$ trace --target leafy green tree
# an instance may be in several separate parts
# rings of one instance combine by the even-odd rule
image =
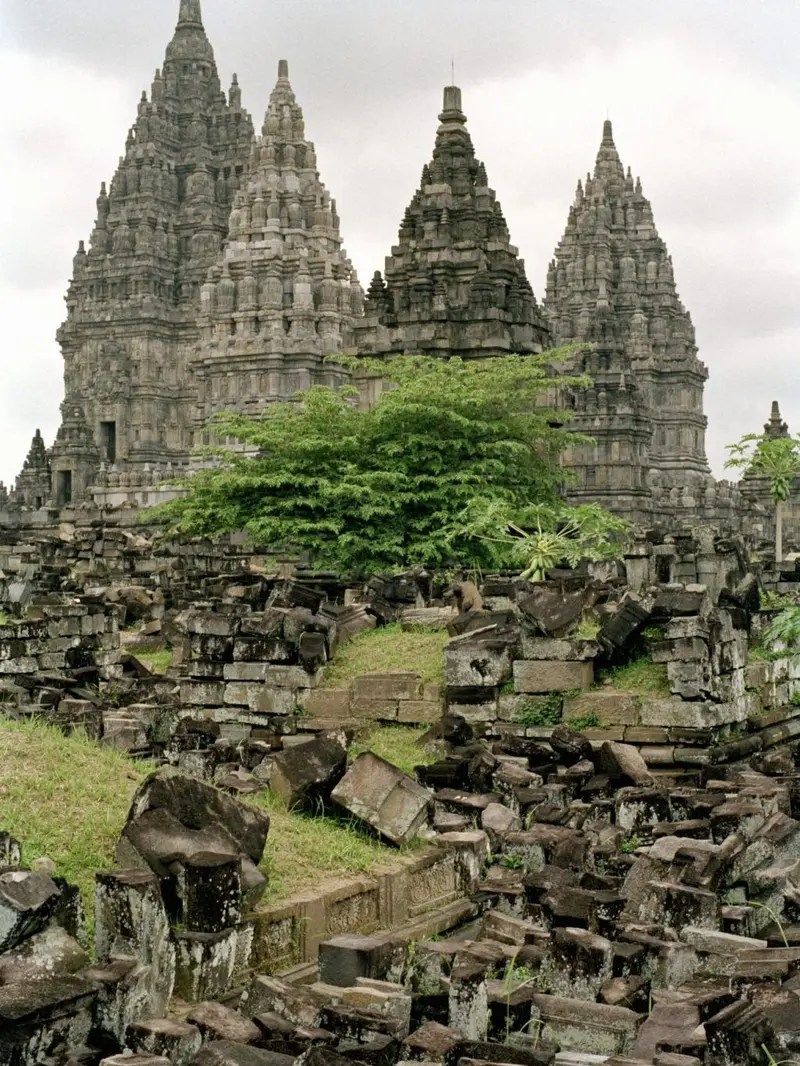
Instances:
[[[783,559],[783,505],[789,499],[794,478],[800,474],[800,439],[791,436],[773,437],[766,434],[747,434],[736,443],[728,446],[729,457],[725,464],[726,468],[740,469],[756,477],[767,479],[770,495],[775,507],[775,554],[777,563]]]
[[[586,387],[586,377],[553,376],[551,367],[569,353],[562,351],[540,356],[511,356],[481,361],[404,356],[387,362],[343,360],[355,372],[381,375],[390,385],[369,410],[358,409],[354,391],[312,387],[293,403],[276,404],[258,419],[232,414],[221,415],[211,425],[217,437],[234,443],[209,450],[215,462],[185,482],[186,495],[155,510],[153,519],[189,535],[215,535],[246,529],[260,545],[307,553],[315,565],[350,574],[386,572],[416,565],[482,567],[496,564],[500,546],[476,535],[465,517],[477,497],[500,504],[510,513],[536,504],[558,507],[565,477],[558,460],[565,447],[587,442],[564,427],[565,414],[551,402],[561,389]]]

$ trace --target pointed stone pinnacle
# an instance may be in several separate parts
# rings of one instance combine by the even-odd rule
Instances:
[[[440,117],[440,121],[445,122],[455,122],[466,123],[466,118],[462,109],[462,98],[461,89],[454,85],[444,87],[443,111]]]
[[[189,24],[202,26],[201,0],[181,0],[180,5],[178,26]]]
[[[603,130],[603,141],[613,143],[613,129],[611,120],[606,119],[604,123]]]
[[[287,59],[280,59],[278,67],[278,80],[282,79],[289,80],[289,65]]]

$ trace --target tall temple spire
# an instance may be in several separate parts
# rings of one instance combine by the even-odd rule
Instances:
[[[203,26],[201,7],[201,0],[181,0],[178,23],[178,27],[189,25],[198,26]]]
[[[68,317],[58,334],[65,365],[65,400],[62,410],[62,426],[52,450],[51,466],[55,484],[69,485],[75,499],[84,498],[103,462],[128,475],[167,463],[186,463],[192,446],[193,400],[188,356],[198,336],[199,291],[227,235],[232,201],[248,162],[254,135],[251,118],[242,107],[239,87],[235,81],[227,98],[222,91],[213,49],[203,27],[200,0],[180,0],[177,28],[167,46],[164,63],[153,78],[151,94],[143,94],[117,170],[97,200],[97,220],[87,252],[79,249],[67,298]]]
[[[477,158],[466,123],[460,87],[449,85],[444,88],[443,105],[431,160],[423,167],[420,185],[401,221],[398,241],[385,263],[385,286],[379,273],[372,281],[364,321],[356,326],[356,341],[360,352],[381,355],[408,353],[481,358],[513,352],[525,353],[541,351],[547,340],[547,331],[517,250],[512,244],[502,208],[488,182],[485,168]]]
[[[705,450],[706,421],[702,405],[706,368],[698,358],[693,324],[677,293],[671,257],[655,226],[652,209],[639,184],[623,166],[615,144],[611,120],[606,120],[593,174],[577,191],[564,234],[548,273],[545,312],[556,345],[591,342],[597,351],[584,357],[583,369],[594,379],[594,387],[576,397],[575,429],[595,437],[598,445],[573,456],[570,464],[579,471],[578,488],[584,497],[620,507],[620,499],[635,521],[646,519],[639,508],[648,496],[655,511],[664,507],[664,497],[689,485],[703,493],[711,481]]]
[[[306,139],[304,117],[289,80],[288,62],[281,60],[263,125],[261,139],[253,144],[246,177],[233,201],[228,238],[200,291],[200,337],[193,356],[193,370],[200,384],[196,418],[197,431],[201,431],[215,412],[228,409],[257,415],[275,401],[292,399],[297,393],[313,385],[339,386],[348,378],[345,369],[325,361],[326,356],[353,351],[353,324],[363,313],[363,291],[342,244],[336,204],[319,178],[314,144]]]

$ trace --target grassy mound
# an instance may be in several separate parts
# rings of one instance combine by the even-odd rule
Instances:
[[[19,723],[0,719],[0,826],[22,842],[25,864],[45,855],[56,862],[58,874],[81,888],[91,925],[94,873],[113,866],[115,845],[126,819],[132,795],[152,766],[126,758],[81,736],[66,738],[57,729],[40,722]],[[376,864],[393,860],[398,851],[382,844],[352,820],[288,812],[274,795],[266,792],[248,801],[269,811],[273,820],[262,866],[271,878],[265,902],[276,902],[303,889],[319,886],[325,879],[367,872]],[[369,740],[353,750],[354,755],[369,747],[408,771],[427,760],[423,751],[413,745],[424,729],[386,727],[373,729]]]
[[[9,832],[21,842],[26,864],[46,855],[56,863],[58,874],[80,887],[87,904],[92,899],[94,873],[112,865],[115,846],[127,815],[133,793],[150,768],[145,764],[134,762],[81,736],[66,738],[56,729],[40,722],[21,723],[0,720],[0,828]]]
[[[444,667],[443,650],[451,638],[445,630],[421,630],[404,632],[399,622],[362,633],[355,637],[338,649],[332,662],[326,670],[324,684],[329,687],[340,688],[347,687],[353,679],[363,674],[396,670],[419,672],[425,682],[444,683]]]

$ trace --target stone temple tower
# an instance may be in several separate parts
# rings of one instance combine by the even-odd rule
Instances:
[[[200,289],[227,233],[232,202],[249,157],[254,131],[235,77],[228,95],[222,92],[213,51],[203,27],[200,0],[181,0],[177,28],[166,52],[163,68],[156,72],[149,97],[144,93],[118,169],[108,189],[103,183],[97,202],[97,219],[88,250],[80,244],[66,301],[68,316],[58,334],[65,362],[65,395],[62,424],[51,457],[56,503],[82,498],[102,462],[133,473],[149,465],[186,462],[191,445],[194,390],[186,363],[199,335],[197,317]]]
[[[663,512],[679,493],[705,494],[712,482],[705,452],[706,419],[703,413],[703,390],[708,371],[698,358],[693,325],[677,294],[671,258],[655,227],[651,205],[642,192],[641,183],[624,170],[614,142],[611,123],[606,121],[594,171],[578,187],[565,232],[550,266],[544,308],[555,346],[592,341],[597,348],[578,365],[594,378],[594,388],[575,397],[576,418],[571,427],[595,437],[597,447],[580,450],[567,459],[579,477],[572,493],[577,500],[596,500],[637,520],[646,520],[650,511]]]
[[[451,85],[444,89],[444,103],[431,162],[423,168],[421,184],[406,211],[400,227],[398,243],[386,261],[385,278],[376,272],[368,291],[364,319],[356,331],[359,355],[424,354],[474,358],[505,354],[539,352],[546,345],[546,327],[516,248],[512,246],[502,209],[488,183],[485,167],[476,157],[463,112],[460,89]]]
[[[287,399],[315,384],[338,385],[346,378],[343,371],[323,362],[326,356],[353,349],[353,322],[362,315],[364,293],[343,248],[336,205],[320,180],[314,144],[305,138],[304,118],[289,81],[288,63],[282,60],[260,138],[252,147],[247,179],[234,197],[228,237],[200,292],[200,336],[192,358],[198,397],[194,420],[199,431],[217,411],[234,410],[249,414],[260,413],[269,403]]]

